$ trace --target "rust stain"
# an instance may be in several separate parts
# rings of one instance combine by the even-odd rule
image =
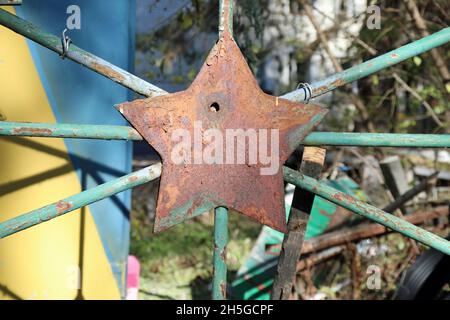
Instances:
[[[61,200],[56,203],[56,209],[58,214],[64,213],[65,212],[71,209],[73,205],[71,203]]]
[[[164,206],[168,208],[172,208],[176,206],[177,204],[177,199],[179,194],[179,190],[176,184],[168,184],[164,187],[165,186],[160,186],[161,192],[160,190],[160,195],[162,190],[165,200]]]
[[[398,54],[396,53],[392,53],[391,56],[391,58],[395,59],[398,58]]]
[[[336,193],[331,197],[339,201],[347,202],[351,204],[355,204],[355,202],[356,202],[354,198],[346,194],[342,193]]]
[[[334,81],[331,84],[332,87],[338,87],[342,86],[346,84],[346,81],[342,79],[338,79]]]
[[[220,285],[221,294],[223,298],[226,298],[226,284],[223,282],[221,282]]]
[[[128,178],[128,181],[131,183],[136,181],[137,179],[138,181],[138,177],[136,176],[132,176]]]
[[[14,128],[12,131],[13,134],[20,134],[27,133],[36,134],[40,134],[49,135],[53,133],[53,130],[46,128],[42,128],[24,127],[17,127],[19,128]]]
[[[220,253],[221,258],[225,263],[226,259],[226,248],[224,248]]]
[[[262,284],[258,284],[257,287],[258,290],[261,291],[265,290],[266,288],[266,286]]]
[[[316,94],[324,92],[328,90],[328,87],[326,86],[321,86],[317,88],[316,87],[313,91],[313,94]]]
[[[105,65],[94,62],[93,62],[91,66],[95,71],[112,79],[116,81],[122,81],[126,78],[124,76],[110,67]]]

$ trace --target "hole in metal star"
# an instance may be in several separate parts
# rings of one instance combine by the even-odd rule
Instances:
[[[210,111],[213,112],[218,112],[220,109],[220,107],[218,103],[216,102],[215,102],[211,104],[209,108]]]

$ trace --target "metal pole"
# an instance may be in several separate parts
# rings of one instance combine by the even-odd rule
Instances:
[[[311,132],[305,139],[303,143],[304,145],[313,146],[354,146],[377,147],[399,147],[416,148],[420,147],[431,148],[445,148],[450,146],[450,134],[401,134],[379,133],[363,133],[321,132]]]
[[[333,90],[337,88],[372,74],[403,61],[414,56],[418,55],[444,44],[450,41],[450,26],[431,35],[410,43],[401,47],[343,71],[335,74],[321,81],[311,84],[311,98],[313,98]],[[302,87],[280,97],[299,102],[307,100],[308,93]]]
[[[99,125],[77,124],[63,124],[14,122],[0,122],[0,136],[17,136],[38,137],[61,138],[97,139],[112,140],[143,140],[142,136],[133,128],[128,126],[110,125]]]
[[[228,209],[223,207],[217,207],[214,212],[214,241],[213,264],[213,276],[212,299],[215,300],[226,300],[227,276],[226,253],[226,247],[228,240]],[[233,34],[233,0],[219,0],[219,39],[226,33]]]
[[[71,43],[68,50],[65,54],[65,57],[78,63],[138,93],[148,97],[152,97],[165,94],[165,91],[110,63],[72,44]],[[63,50],[61,42],[61,38],[46,32],[29,22],[0,8],[0,24],[12,30],[61,55],[63,54]]]
[[[450,147],[450,134],[402,134],[380,133],[357,133],[327,132],[311,132],[305,139],[302,144],[306,146],[354,146],[377,147],[394,147],[417,148],[443,148]],[[61,138],[95,139],[114,140],[143,140],[142,136],[133,128],[128,126],[108,125],[64,124],[38,123],[14,122],[4,122],[0,121],[0,136],[17,136],[38,137]]]
[[[228,240],[228,210],[222,206],[215,209],[214,218],[214,244],[213,263],[214,263],[213,275],[212,300],[226,300],[227,275],[226,254],[226,247]]]
[[[224,32],[229,32],[232,36],[233,34],[233,0],[219,0],[219,38],[222,37],[222,36]]]
[[[24,214],[12,219],[6,221],[0,224],[0,239],[57,217],[113,195],[134,187],[138,186],[155,179],[159,177],[161,173],[161,164],[159,163],[105,183],[72,196],[68,197],[57,202]]]
[[[418,227],[410,223],[384,211],[354,198],[329,186],[324,183],[297,172],[287,167],[283,167],[285,181],[286,181],[306,190],[362,216],[381,224],[406,236],[442,252],[450,256],[450,242],[432,233]]]

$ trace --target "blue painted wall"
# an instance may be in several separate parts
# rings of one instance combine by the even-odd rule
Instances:
[[[66,26],[67,12],[67,6],[74,4],[81,8],[81,30],[70,30],[66,33],[76,45],[126,70],[133,72],[134,60],[135,18],[136,11],[135,1],[123,0],[43,0],[41,1],[24,1],[23,5],[17,8],[17,14],[47,31],[59,35]],[[63,60],[56,54],[28,40],[29,46],[54,113],[58,122],[71,123],[123,125],[127,123],[112,105],[132,99],[132,93],[119,85],[69,60]],[[131,168],[132,144],[128,142],[66,139],[66,144],[83,188],[90,188],[130,172]],[[123,290],[125,286],[126,264],[129,247],[129,211],[131,203],[131,192],[127,191],[89,206],[119,287]]]

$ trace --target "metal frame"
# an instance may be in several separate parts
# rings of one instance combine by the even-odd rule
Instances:
[[[67,52],[63,51],[61,39],[54,35],[47,33],[30,23],[4,10],[0,10],[0,24],[42,45],[47,48],[92,70],[144,96],[151,97],[167,94],[167,92],[145,81],[74,45],[70,46]],[[159,163],[87,190],[44,207],[24,214],[0,224],[0,239],[123,191],[143,184],[159,177],[161,173],[161,164]],[[285,167],[283,167],[284,180],[326,199],[334,203],[438,250],[450,256],[450,242],[393,215],[338,191],[322,182]],[[310,89],[301,88],[286,94],[280,97],[296,101],[305,101],[367,76],[412,57],[425,52],[450,41],[450,27],[445,29],[331,76],[324,80],[311,84]],[[313,132],[306,137],[302,144],[312,146],[353,146],[446,148],[450,146],[450,134],[416,134],[354,133]],[[123,126],[0,122],[0,135],[7,136],[49,137],[115,140],[141,140],[139,133],[131,127]],[[226,299],[226,258],[225,254],[228,237],[227,227],[228,213],[226,208],[215,208],[213,299]],[[219,25],[219,34],[227,27],[232,34],[233,0],[220,0],[219,5],[220,18]]]

